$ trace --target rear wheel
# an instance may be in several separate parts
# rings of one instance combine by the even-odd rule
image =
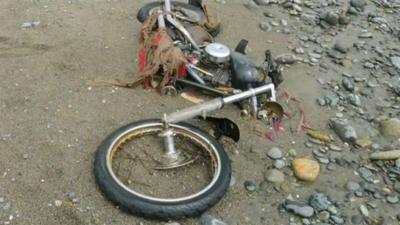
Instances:
[[[180,14],[191,19],[192,21],[200,24],[204,24],[207,20],[206,16],[203,9],[200,7],[193,5],[181,2],[172,1],[172,11],[175,13]],[[152,14],[157,12],[158,10],[163,8],[163,2],[152,2],[143,6],[138,12],[137,17],[138,21],[142,23]],[[207,28],[207,30],[213,37],[217,36],[220,31],[220,25],[218,24],[211,28]]]
[[[198,215],[218,202],[227,190],[230,181],[231,169],[229,160],[221,145],[213,138],[205,132],[186,123],[172,124],[171,126],[175,133],[175,141],[176,147],[181,153],[183,160],[170,166],[165,166],[163,155],[164,148],[163,139],[159,136],[163,129],[163,123],[159,120],[146,120],[132,123],[117,130],[105,139],[98,149],[95,162],[95,176],[101,189],[108,198],[122,207],[132,213],[151,218],[165,219],[186,217]]]

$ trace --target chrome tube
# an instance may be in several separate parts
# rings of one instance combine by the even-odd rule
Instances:
[[[164,116],[163,121],[165,124],[181,122],[182,121],[193,118],[197,116],[206,116],[206,114],[212,111],[220,109],[226,104],[234,103],[235,102],[254,96],[270,91],[272,92],[272,96],[271,100],[275,102],[275,89],[273,84],[269,84],[256,88],[252,88],[246,91],[226,97],[222,98],[217,98],[210,101],[181,110]]]

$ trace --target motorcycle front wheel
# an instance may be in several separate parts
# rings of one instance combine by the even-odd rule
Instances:
[[[106,197],[131,213],[150,218],[161,219],[169,219],[196,216],[216,204],[226,192],[229,186],[231,175],[231,170],[229,158],[221,145],[215,139],[205,132],[187,123],[170,124],[176,134],[174,138],[176,147],[180,154],[182,161],[172,164],[165,163],[163,139],[159,136],[163,129],[163,123],[158,119],[135,122],[120,128],[111,134],[101,143],[96,154],[94,171],[97,182]]]

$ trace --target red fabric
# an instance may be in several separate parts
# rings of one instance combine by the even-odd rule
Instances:
[[[147,57],[146,58],[146,53],[147,53],[145,48],[142,47],[139,51],[139,63],[140,71],[143,72],[145,70]],[[150,80],[146,77],[144,80],[144,88],[147,89],[151,87],[150,82]]]
[[[181,64],[179,68],[178,74],[178,78],[183,78],[187,76],[186,64],[185,66],[185,64]]]

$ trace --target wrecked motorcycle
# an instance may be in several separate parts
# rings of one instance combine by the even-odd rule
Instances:
[[[142,40],[142,47],[139,52],[139,61],[141,74],[143,75],[145,88],[155,88],[162,94],[176,94],[181,88],[192,87],[217,96],[224,96],[267,84],[272,83],[277,87],[282,81],[281,67],[273,59],[270,51],[266,51],[263,66],[258,66],[245,53],[248,44],[248,40],[241,40],[233,51],[224,44],[214,42],[211,36],[208,24],[212,24],[216,27],[220,28],[218,17],[211,9],[205,5],[200,9],[197,5],[202,5],[201,1],[189,1],[189,4],[166,1],[162,4],[158,3],[150,3],[139,10],[138,18],[141,22],[145,18],[141,32]],[[251,98],[251,110],[254,116],[257,116],[258,109],[261,105],[256,98]],[[178,16],[182,9],[186,10],[183,16]],[[197,8],[192,14],[188,13],[189,9]],[[191,16],[189,19],[184,16]]]
[[[209,14],[212,10],[197,0],[192,0],[188,3],[174,2],[167,0],[163,2],[149,3],[140,10],[137,18],[145,24],[141,34],[144,47],[140,51],[140,66],[145,86],[157,87],[161,91],[176,91],[181,87],[194,87],[219,97],[210,101],[181,110],[164,116],[160,119],[152,119],[133,122],[114,131],[101,143],[96,154],[95,165],[95,176],[100,187],[107,197],[131,213],[151,218],[165,219],[186,217],[198,215],[218,202],[228,189],[231,177],[231,168],[229,159],[221,144],[210,133],[182,121],[200,117],[219,122],[223,134],[237,141],[240,135],[237,126],[229,120],[207,117],[208,113],[220,109],[225,105],[250,100],[254,115],[270,106],[278,110],[268,111],[267,116],[273,118],[282,116],[282,110],[276,102],[275,88],[282,80],[279,66],[275,64],[269,51],[266,52],[266,59],[262,66],[258,66],[244,53],[248,42],[243,39],[233,51],[223,44],[213,42],[211,34],[216,35],[219,31],[219,25],[214,14]],[[220,85],[231,88],[230,92],[218,88]],[[156,78],[153,73],[162,74]],[[205,32],[210,35],[198,35]],[[153,84],[158,78],[158,83]]]

